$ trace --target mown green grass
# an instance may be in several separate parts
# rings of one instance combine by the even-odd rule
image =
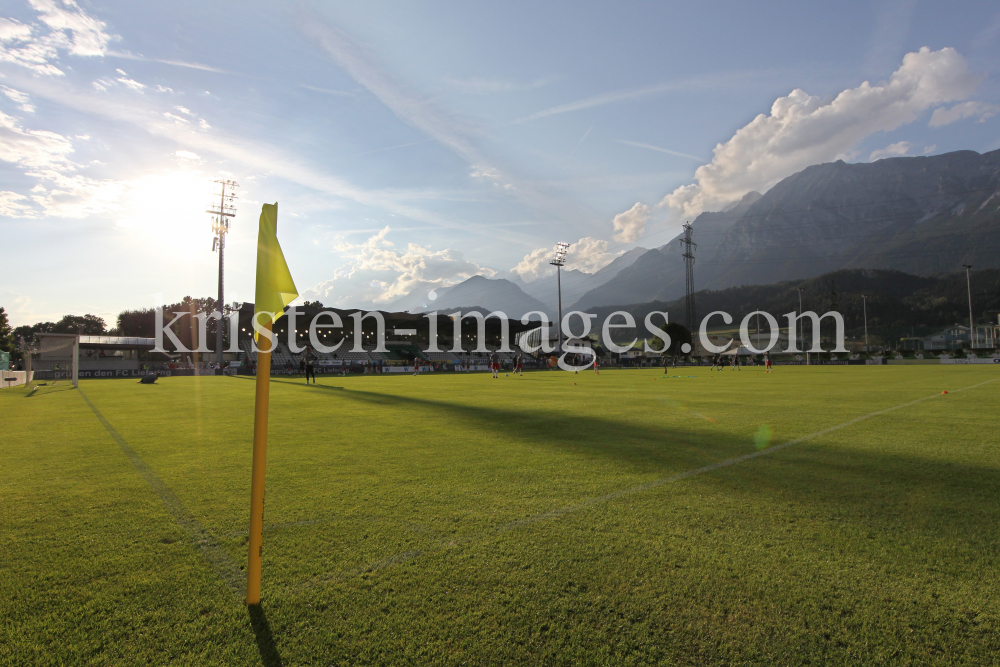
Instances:
[[[240,579],[245,564],[254,381],[240,378],[166,378],[151,386],[116,380],[83,381],[79,389],[0,390],[0,663],[14,665],[645,664],[996,664],[1000,653],[1000,436],[1000,381],[956,392],[1000,377],[993,367],[778,367],[778,372],[677,369],[666,379],[659,370],[602,371],[600,375],[541,372],[492,380],[488,374],[337,378],[307,387],[298,379],[273,381],[265,520],[263,610],[251,615],[227,581]],[[741,463],[656,485],[642,485],[809,435],[871,413],[926,399]],[[85,402],[84,394],[126,443],[131,459]]]

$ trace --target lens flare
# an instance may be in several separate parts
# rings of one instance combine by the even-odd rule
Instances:
[[[754,442],[756,449],[760,450],[766,448],[770,442],[772,434],[772,429],[768,424],[763,424],[758,429],[754,437]]]

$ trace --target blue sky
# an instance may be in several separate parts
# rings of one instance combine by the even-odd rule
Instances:
[[[279,236],[300,292],[334,306],[383,306],[411,290],[430,290],[478,274],[529,281],[545,276],[547,254],[556,241],[571,242],[570,266],[593,271],[631,247],[663,245],[683,222],[817,162],[1000,149],[1000,10],[995,3],[520,3],[152,3],[7,1],[0,12],[0,224],[3,235],[0,298],[16,325],[85,312],[112,318],[119,310],[215,293],[216,267],[207,208],[214,178],[233,178],[243,186],[227,250],[227,301],[252,299],[256,223],[261,203],[279,201]]]

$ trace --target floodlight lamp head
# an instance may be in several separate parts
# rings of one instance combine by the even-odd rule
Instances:
[[[560,266],[564,265],[570,244],[566,242],[558,242],[555,247],[555,253],[553,259],[550,263],[551,265]]]

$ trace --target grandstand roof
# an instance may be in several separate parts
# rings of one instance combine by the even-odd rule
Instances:
[[[131,337],[105,336],[90,336],[82,335],[79,337],[80,347],[86,347],[112,349],[151,349],[155,347],[155,338]]]

